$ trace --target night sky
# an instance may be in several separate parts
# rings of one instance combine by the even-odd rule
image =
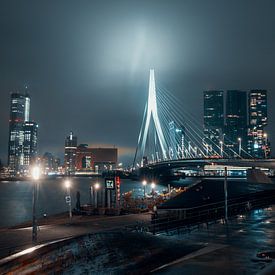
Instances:
[[[62,157],[64,149],[64,139],[71,129],[78,137],[79,143],[87,143],[91,145],[115,145],[119,147],[122,161],[129,160],[135,148],[147,94],[149,72],[149,68],[155,68],[157,82],[168,89],[181,100],[183,109],[191,106],[197,117],[202,120],[202,91],[208,89],[245,89],[261,88],[269,90],[269,124],[268,133],[274,148],[275,144],[274,108],[275,103],[275,0],[246,1],[236,0],[203,0],[199,1],[151,0],[68,1],[46,0],[23,1],[0,0],[0,89],[1,93],[0,110],[0,158],[6,163],[8,144],[8,128],[10,91],[23,91],[23,86],[28,85],[31,96],[31,118],[39,123],[39,153],[50,152]]]

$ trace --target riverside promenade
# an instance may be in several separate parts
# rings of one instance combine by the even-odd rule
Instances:
[[[67,216],[62,215],[42,220],[38,237],[38,243],[45,243],[66,238],[80,236],[64,243],[64,248],[60,248],[54,255],[59,257],[52,257],[50,253],[46,258],[38,251],[26,250],[27,255],[20,261],[24,268],[28,268],[24,263],[29,263],[30,268],[43,268],[47,259],[57,259],[74,254],[77,240],[81,240],[77,245],[86,245],[88,249],[82,249],[82,253],[71,258],[61,265],[59,260],[55,260],[54,268],[58,267],[60,271],[75,274],[89,270],[92,272],[127,273],[139,274],[144,271],[159,274],[195,274],[204,274],[209,275],[214,273],[235,274],[274,274],[274,258],[258,258],[257,253],[265,251],[274,251],[275,240],[274,236],[275,206],[266,209],[256,210],[229,220],[227,225],[219,221],[208,226],[204,225],[195,226],[188,231],[184,230],[178,232],[177,230],[162,234],[154,235],[146,233],[131,232],[124,230],[126,226],[132,226],[138,223],[150,221],[150,214],[134,214],[125,216],[103,217],[98,216],[88,217],[75,216],[70,224]],[[7,229],[1,229],[0,236],[1,258],[22,250],[33,247],[31,243],[31,225],[27,223],[19,226]],[[2,263],[7,262],[9,258],[15,263],[14,268],[18,267],[17,257],[21,257],[22,253],[15,257],[13,256],[0,260]]]
[[[120,216],[73,216],[70,222],[67,212],[66,214],[59,215],[38,220],[39,227],[38,230],[38,239],[37,244],[41,244],[64,238],[73,237],[91,233],[97,233],[124,229],[128,226],[133,226],[139,223],[148,222],[152,219],[150,213],[138,214],[132,214]],[[32,231],[31,222],[28,222],[12,227],[0,229],[0,259],[5,257],[23,250],[32,247]]]

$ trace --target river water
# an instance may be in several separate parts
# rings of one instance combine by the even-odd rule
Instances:
[[[32,219],[32,185],[31,181],[13,181],[7,182],[0,182],[0,227],[12,226]],[[44,214],[51,215],[61,213],[67,211],[68,207],[65,201],[65,197],[67,192],[64,186],[64,178],[58,178],[56,179],[43,179],[39,185],[37,210],[38,218],[42,217]],[[76,192],[79,191],[81,196],[80,197],[81,204],[85,204],[90,202],[90,185],[96,182],[100,182],[103,186],[103,178],[80,178],[72,178],[71,196],[72,198],[72,207],[75,207],[76,201]],[[134,181],[127,179],[121,179],[121,192],[122,194],[129,191],[133,191],[133,196],[143,196],[143,187],[141,181]],[[187,186],[194,182],[194,179],[185,179],[174,183],[172,181],[171,186],[176,185]],[[168,188],[164,185],[156,185],[155,191],[160,192]],[[149,184],[146,191],[148,192],[152,191]]]

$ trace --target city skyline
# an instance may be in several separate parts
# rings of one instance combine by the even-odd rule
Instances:
[[[260,274],[275,273],[275,149],[275,80],[274,75],[275,45],[275,0],[79,0],[28,0],[22,1],[0,0],[0,92],[0,186],[0,274],[114,274]]]
[[[272,56],[274,56],[274,38],[271,31],[275,20],[272,15],[273,1],[266,1],[264,5],[257,2],[228,3],[213,1],[207,4],[202,1],[196,3],[175,1],[172,6],[158,0],[158,6],[146,2],[132,3],[136,9],[134,13],[126,1],[118,1],[116,5],[109,3],[107,7],[95,0],[93,5],[86,2],[76,8],[72,2],[68,2],[66,14],[59,4],[45,4],[44,16],[35,2],[29,1],[33,4],[30,12],[23,6],[13,14],[15,7],[7,2],[1,2],[2,10],[9,16],[1,17],[0,29],[3,34],[3,42],[1,46],[2,60],[0,67],[1,111],[0,158],[6,164],[7,154],[9,102],[10,91],[23,90],[24,85],[28,84],[32,100],[32,118],[39,123],[39,153],[50,152],[62,157],[64,136],[71,130],[83,138],[83,143],[109,145],[116,145],[124,155],[134,155],[141,116],[146,100],[149,68],[154,67],[156,71],[156,81],[174,93],[181,101],[184,108],[188,109],[188,105],[195,106],[198,119],[202,122],[203,107],[202,92],[209,89],[229,90],[234,89],[243,90],[264,89],[269,91],[269,122],[268,131],[272,145],[274,139],[273,114],[274,98],[273,93],[275,86],[272,76]],[[93,23],[99,24],[103,34],[98,33]],[[103,19],[94,15],[94,9],[100,14],[105,15]],[[47,16],[51,13],[53,21],[48,25]],[[128,104],[121,104],[121,98]],[[127,20],[129,27],[124,27]],[[218,23],[222,23],[222,31]],[[219,8],[219,14],[214,13]],[[71,17],[77,20],[70,21]]]

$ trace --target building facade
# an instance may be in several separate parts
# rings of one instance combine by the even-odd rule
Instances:
[[[247,145],[247,130],[248,132],[247,123],[247,94],[245,91],[235,90],[228,90],[226,98],[226,116],[225,123],[226,121],[224,142],[225,144],[225,151],[229,158],[230,157],[245,156]]]
[[[248,98],[249,118],[248,141],[248,153],[252,156],[256,158],[266,158],[270,157],[270,148],[267,135],[265,129],[268,123],[267,110],[267,90],[250,90]]]
[[[112,170],[116,168],[118,159],[118,149],[116,148],[91,148],[86,144],[82,144],[77,147],[76,156],[76,170],[80,172],[91,172],[100,173],[106,170]]]
[[[10,109],[9,132],[8,155],[8,165],[10,170],[12,174],[18,174],[22,170],[24,163],[24,149],[23,151],[24,143],[24,126],[25,122],[29,121],[30,107],[30,98],[28,94],[12,93],[11,96]]]
[[[49,152],[45,152],[41,159],[42,159],[42,165],[44,174],[48,174],[57,173],[59,172],[60,164],[61,166],[60,159],[56,157],[51,153]]]
[[[24,137],[23,148],[23,155],[24,161],[23,159],[24,172],[27,173],[29,172],[29,167],[35,162],[37,155],[37,150],[38,130],[38,124],[34,122],[26,121],[23,126]]]
[[[221,139],[223,141],[224,125],[224,92],[219,90],[212,90],[208,91],[204,91],[204,137],[205,135],[204,144],[205,150],[207,156],[211,151],[211,155],[215,154],[219,154],[220,149],[219,148]]]
[[[70,132],[69,136],[66,137],[65,142],[65,154],[64,161],[65,173],[69,175],[72,174],[74,174],[76,170],[76,160],[77,142],[77,137],[73,135],[73,132]]]

